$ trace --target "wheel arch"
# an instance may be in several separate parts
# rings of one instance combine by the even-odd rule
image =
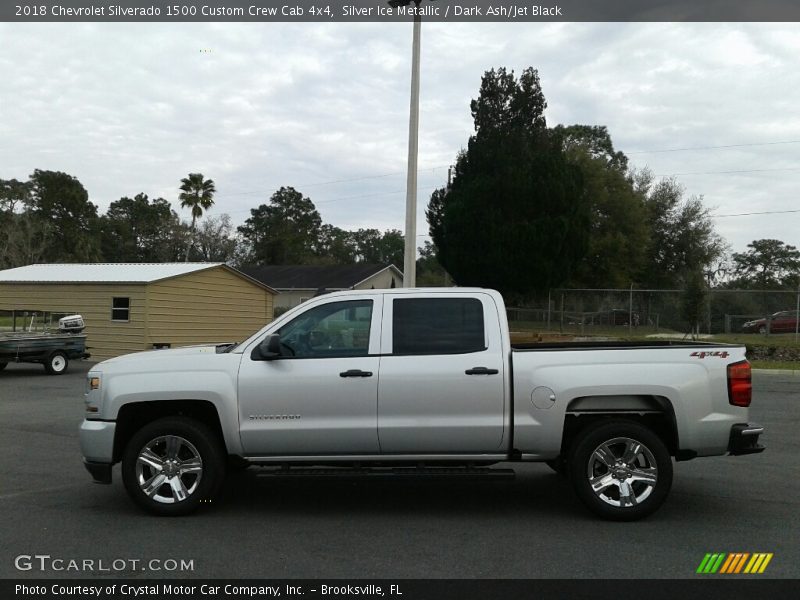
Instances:
[[[212,402],[205,400],[152,400],[125,404],[118,411],[114,440],[113,455],[113,462],[120,461],[127,445],[133,435],[144,426],[149,423],[164,417],[177,416],[182,416],[194,419],[206,425],[216,436],[223,448],[227,448],[219,413],[217,408]]]
[[[566,457],[573,442],[579,434],[588,427],[604,421],[622,419],[642,424],[655,432],[664,443],[671,455],[679,459],[683,458],[680,448],[677,421],[673,405],[666,396],[642,394],[614,394],[612,395],[585,395],[574,398],[567,404],[562,435],[561,455]]]

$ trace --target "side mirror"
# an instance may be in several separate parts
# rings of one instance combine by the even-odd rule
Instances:
[[[251,359],[258,361],[269,361],[277,359],[281,356],[280,347],[280,338],[279,334],[273,334],[268,336],[255,347],[251,353]]]

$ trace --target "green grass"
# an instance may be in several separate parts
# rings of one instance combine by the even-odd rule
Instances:
[[[720,334],[712,336],[711,341],[726,343],[745,345],[749,347],[777,347],[800,348],[800,341],[795,341],[794,334],[773,334],[769,336],[756,334],[747,335],[745,334]]]
[[[750,362],[753,369],[785,370],[800,371],[800,362],[796,361],[767,361],[755,360]]]

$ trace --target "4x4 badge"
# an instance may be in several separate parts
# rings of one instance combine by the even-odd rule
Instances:
[[[712,357],[727,358],[730,354],[726,351],[714,351],[710,352],[702,351],[695,351],[689,356],[701,359],[708,357]]]

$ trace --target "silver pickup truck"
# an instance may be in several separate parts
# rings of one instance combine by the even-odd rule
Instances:
[[[748,421],[752,377],[743,347],[685,342],[597,342],[512,345],[502,297],[496,291],[464,288],[350,291],[319,296],[292,309],[242,343],[225,347],[195,347],[131,354],[99,363],[88,373],[85,417],[79,434],[85,465],[96,481],[110,484],[113,464],[121,462],[122,481],[133,500],[150,512],[167,516],[190,513],[219,489],[228,470],[254,465],[293,472],[310,466],[392,472],[484,472],[494,462],[542,461],[570,478],[578,497],[600,517],[632,521],[654,512],[665,500],[672,482],[672,459],[762,452],[758,439],[764,429]]]

